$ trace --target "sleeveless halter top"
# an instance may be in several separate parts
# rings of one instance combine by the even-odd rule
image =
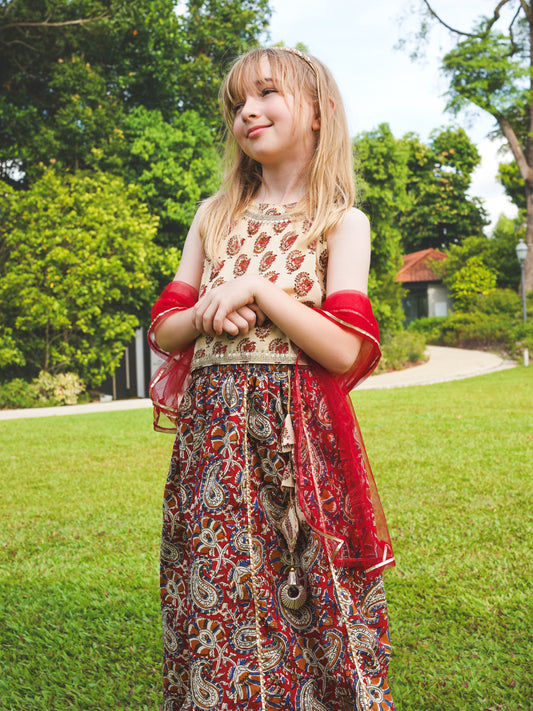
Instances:
[[[259,274],[308,306],[319,307],[323,304],[326,292],[327,252],[327,239],[322,236],[306,246],[306,236],[311,224],[306,218],[291,216],[290,205],[276,205],[252,203],[240,219],[231,227],[219,262],[215,263],[206,258],[200,286],[200,296],[222,284],[245,274]],[[247,363],[295,363],[299,351],[285,334],[267,319],[263,325],[252,328],[246,336],[230,336],[224,333],[217,337],[201,336],[196,340],[191,369],[216,364]]]

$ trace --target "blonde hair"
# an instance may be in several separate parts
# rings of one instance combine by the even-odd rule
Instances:
[[[205,253],[211,259],[218,259],[222,242],[234,222],[245,211],[257,192],[262,182],[262,166],[242,151],[233,134],[234,106],[243,100],[247,91],[263,80],[260,64],[263,57],[269,61],[274,84],[281,94],[292,94],[295,101],[295,116],[299,115],[299,108],[311,101],[320,120],[320,127],[314,152],[306,176],[306,194],[293,209],[294,215],[304,215],[313,221],[308,234],[308,243],[323,234],[328,235],[342,220],[355,201],[355,193],[352,150],[343,103],[336,83],[327,67],[315,58],[296,51],[279,48],[255,48],[236,60],[220,89],[220,101],[227,132],[224,181],[219,191],[205,202],[200,218],[199,227]]]

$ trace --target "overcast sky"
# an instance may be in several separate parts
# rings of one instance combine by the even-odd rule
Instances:
[[[454,124],[461,125],[478,147],[483,158],[482,167],[475,172],[471,194],[483,198],[491,219],[495,221],[501,212],[513,217],[516,211],[505,196],[495,177],[500,157],[497,153],[499,143],[486,139],[487,134],[495,127],[492,119],[481,111],[470,117],[461,115],[456,119],[444,110],[446,82],[439,72],[439,60],[450,42],[446,31],[433,30],[424,61],[412,62],[407,52],[395,48],[399,40],[413,35],[419,25],[416,14],[410,13],[410,8],[419,6],[419,0],[269,0],[273,13],[271,24],[271,43],[283,41],[288,47],[302,41],[309,50],[328,65],[337,80],[345,102],[351,134],[376,128],[382,122],[388,123],[397,138],[413,130],[425,141],[433,129]],[[489,0],[434,0],[433,6],[450,25],[469,30],[477,17],[491,9],[494,3]]]

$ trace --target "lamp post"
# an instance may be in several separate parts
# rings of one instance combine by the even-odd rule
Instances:
[[[523,320],[525,324],[527,321],[527,308],[526,303],[525,280],[525,263],[528,251],[528,247],[523,238],[522,237],[516,247],[516,254],[520,264],[521,270],[521,284],[523,308]],[[524,365],[529,366],[529,357],[528,348],[524,346]]]

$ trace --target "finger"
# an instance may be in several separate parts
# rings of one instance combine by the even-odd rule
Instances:
[[[237,311],[231,313],[227,318],[237,327],[238,331],[242,336],[248,333],[250,329],[250,325],[249,321],[245,318]],[[255,321],[255,315],[254,317],[254,323]]]
[[[241,318],[245,319],[249,327],[253,327],[256,323],[257,318],[255,313],[253,309],[247,306],[239,307],[236,312]]]
[[[253,310],[256,316],[256,324],[260,326],[261,325],[263,324],[266,319],[266,315],[257,304],[254,303],[249,306],[250,309]]]

